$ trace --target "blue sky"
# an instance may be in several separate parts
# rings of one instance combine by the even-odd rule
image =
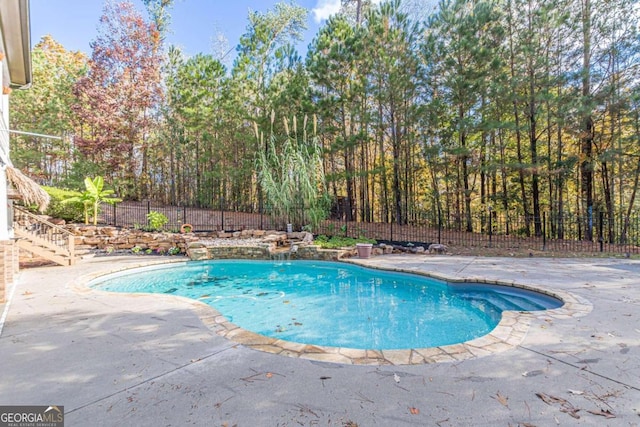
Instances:
[[[229,42],[229,48],[235,48],[241,35],[246,31],[248,10],[263,12],[273,8],[278,0],[175,0],[171,13],[172,17],[171,29],[172,33],[168,35],[168,42],[180,46],[187,55],[194,55],[200,52],[207,53],[214,53],[213,40],[217,34],[223,34]],[[36,44],[44,35],[49,34],[68,50],[79,50],[91,55],[89,43],[95,39],[97,33],[96,29],[105,0],[31,0],[31,30],[32,44]],[[304,41],[298,45],[298,49],[304,58],[306,47],[312,40],[323,20],[339,9],[340,0],[294,0],[297,4],[309,10],[308,27]],[[146,16],[146,12],[141,0],[133,0],[134,5]]]

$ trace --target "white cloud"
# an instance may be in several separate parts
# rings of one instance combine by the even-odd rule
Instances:
[[[341,5],[341,0],[318,0],[316,7],[312,9],[315,21],[319,23],[320,22],[327,19],[333,15],[339,12]]]
[[[315,8],[312,9],[315,21],[319,23],[320,22],[327,19],[333,15],[339,12],[341,7],[341,0],[318,0]],[[381,3],[384,0],[372,0],[372,3],[376,5]]]
[[[326,20],[340,11],[342,0],[318,0],[315,7],[310,11],[313,12],[313,17],[316,22],[321,22]],[[371,3],[376,4],[376,5],[382,3],[382,0],[371,0]]]

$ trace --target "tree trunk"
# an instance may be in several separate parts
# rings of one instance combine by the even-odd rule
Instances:
[[[591,64],[591,0],[582,0],[583,61],[582,74],[582,122],[580,151],[581,153],[581,163],[580,167],[581,177],[581,194],[583,211],[584,231],[584,240],[591,241],[593,238],[593,209],[594,205],[593,194],[593,161],[592,157],[593,141],[593,119],[591,113],[591,78],[591,72],[590,68]]]

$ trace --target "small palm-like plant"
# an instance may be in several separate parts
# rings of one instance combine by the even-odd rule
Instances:
[[[88,177],[85,178],[84,182],[86,190],[79,196],[65,200],[65,203],[74,202],[81,202],[84,207],[85,224],[89,224],[89,212],[91,208],[93,212],[93,224],[97,226],[97,219],[99,207],[103,201],[112,204],[122,201],[119,198],[111,197],[114,193],[114,191],[109,189],[104,189],[104,180],[101,176],[97,176],[92,179]]]

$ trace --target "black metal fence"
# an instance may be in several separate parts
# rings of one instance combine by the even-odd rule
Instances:
[[[329,236],[364,237],[380,241],[425,247],[432,243],[439,243],[454,247],[459,250],[500,249],[507,252],[542,251],[567,254],[591,253],[640,254],[640,218],[637,214],[630,218],[609,218],[603,213],[596,213],[588,224],[578,216],[566,214],[561,217],[554,217],[545,213],[538,220],[489,212],[469,218],[446,217],[430,214],[418,214],[414,212],[403,225],[393,222],[350,220],[343,214],[321,222],[312,232]],[[226,210],[162,205],[151,201],[139,202],[124,202],[113,206],[104,205],[99,219],[102,224],[122,227],[146,229],[149,225],[147,215],[154,211],[165,215],[168,221],[163,228],[168,231],[179,231],[184,224],[190,225],[195,232],[234,231],[249,229],[284,230],[287,222],[301,224],[299,219],[280,220],[272,218],[267,209],[259,209],[255,212],[238,212]],[[353,218],[363,218],[362,212],[354,212]],[[301,213],[293,216],[302,218]],[[592,236],[586,239],[590,231]]]

